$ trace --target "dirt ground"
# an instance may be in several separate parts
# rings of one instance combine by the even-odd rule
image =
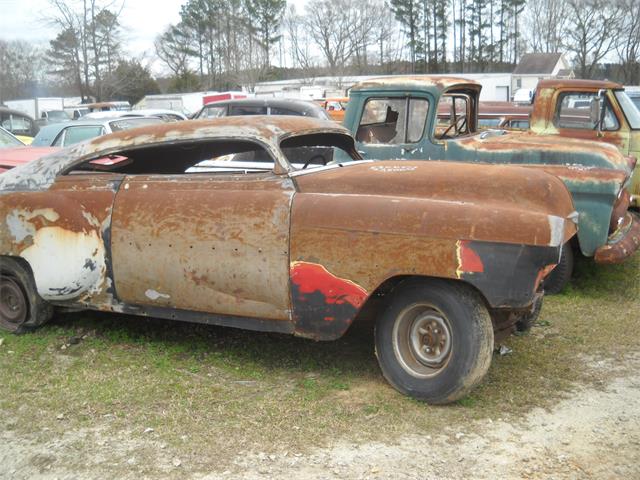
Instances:
[[[124,430],[115,436],[97,425],[59,435],[44,431],[28,435],[16,435],[11,418],[2,418],[0,438],[0,479],[25,479],[180,478],[207,480],[235,478],[252,479],[509,479],[640,479],[640,355],[626,356],[624,362],[585,361],[585,365],[610,373],[608,381],[599,385],[577,386],[572,393],[549,410],[535,409],[515,423],[498,418],[451,426],[435,435],[406,435],[392,443],[358,442],[356,431],[352,437],[337,440],[329,447],[308,450],[304,453],[290,451],[268,454],[261,452],[239,452],[233,463],[217,468],[215,458],[208,459],[211,470],[202,472],[202,462],[191,462],[198,454],[198,446],[194,444],[192,454],[180,458],[149,429],[144,440]]]

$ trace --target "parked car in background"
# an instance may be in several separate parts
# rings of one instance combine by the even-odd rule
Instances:
[[[480,382],[490,366],[495,333],[536,316],[541,299],[540,283],[558,261],[562,246],[576,233],[571,197],[560,180],[542,171],[517,167],[411,161],[362,161],[348,131],[333,122],[304,117],[252,116],[168,124],[101,137],[0,174],[0,270],[2,285],[0,328],[17,333],[43,324],[53,316],[54,308],[91,309],[291,334],[317,340],[340,338],[355,321],[374,316],[376,353],[384,375],[397,390],[430,403],[449,403],[461,397]],[[208,170],[188,174],[190,169],[206,161]]]
[[[333,98],[330,98],[314,100],[327,112],[331,119],[341,123],[343,121],[345,113],[349,99],[348,97],[337,97]]]
[[[0,173],[9,170],[18,166],[40,158],[59,150],[59,147],[34,147],[22,145],[13,147],[0,148]]]
[[[529,116],[531,112],[531,106],[527,105],[518,105],[508,102],[479,102],[478,119],[478,128],[482,129],[491,128],[495,128],[519,130],[527,130],[530,125]]]
[[[0,128],[0,173],[22,164],[41,157],[57,150],[57,148],[49,147],[28,147],[16,137],[1,127]]]
[[[25,144],[19,139],[10,132],[1,127],[0,128],[0,149],[4,149],[4,148],[24,146]]]
[[[89,112],[106,111],[118,110],[122,110],[126,111],[131,110],[131,105],[126,101],[109,101],[105,102],[100,102],[81,104],[79,107],[85,108],[89,110]]]
[[[48,111],[43,111],[40,118],[36,122],[40,127],[53,124],[60,123],[71,122],[72,118],[66,111],[62,110],[50,110]]]
[[[123,111],[112,111],[94,112],[86,114],[82,119],[109,119],[116,118],[137,117],[141,116],[146,117],[157,117],[162,119],[165,121],[181,121],[189,119],[183,114],[174,110],[164,109],[135,109],[137,110]]]
[[[90,112],[89,108],[85,107],[81,105],[81,106],[64,107],[65,112],[74,120],[77,120],[81,118]]]
[[[5,107],[0,106],[0,126],[14,135],[22,138],[20,139],[25,143],[29,143],[31,138],[33,138],[37,133],[39,129],[33,118],[23,112]]]
[[[101,120],[100,119],[92,120],[82,120],[66,123],[60,123],[43,127],[33,140],[32,146],[51,146],[66,147],[96,137],[110,133],[153,124],[165,123],[162,119],[155,117],[130,117]]]
[[[243,99],[213,102],[206,105],[192,117],[195,119],[216,118],[228,116],[249,115],[285,115],[304,116],[329,120],[331,119],[325,110],[320,106],[311,101],[284,99]]]

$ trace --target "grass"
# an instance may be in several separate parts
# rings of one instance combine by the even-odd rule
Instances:
[[[482,385],[456,404],[446,407],[431,407],[396,393],[382,378],[373,351],[372,332],[368,325],[357,326],[337,342],[319,343],[283,335],[251,332],[217,327],[88,312],[60,315],[37,331],[21,336],[5,335],[0,351],[0,410],[7,428],[20,433],[57,435],[69,430],[99,428],[109,432],[124,431],[133,438],[142,438],[145,428],[154,428],[154,438],[191,461],[195,469],[224,465],[241,451],[301,452],[340,438],[356,441],[393,439],[407,433],[425,433],[468,428],[471,419],[515,418],[535,407],[549,407],[577,384],[602,382],[612,371],[590,367],[596,359],[606,359],[616,365],[640,345],[640,254],[620,266],[597,266],[586,260],[578,261],[575,281],[565,293],[547,299],[538,325],[527,335],[510,338],[507,343],[514,353],[504,356],[494,355],[491,370]]]

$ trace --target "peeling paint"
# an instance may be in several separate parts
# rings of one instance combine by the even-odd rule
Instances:
[[[145,292],[145,296],[151,300],[154,301],[160,299],[160,298],[165,299],[169,299],[171,295],[160,293],[152,289],[147,289]]]
[[[35,233],[35,227],[31,222],[31,220],[41,217],[48,223],[52,223],[58,220],[59,216],[53,209],[38,209],[33,211],[19,210],[14,210],[8,216],[7,214],[6,222],[10,232],[16,242],[21,242],[28,237],[32,237]]]

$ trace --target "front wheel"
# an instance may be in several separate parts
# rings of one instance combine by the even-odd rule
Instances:
[[[376,353],[384,376],[397,390],[414,398],[434,404],[445,404],[461,398],[482,380],[490,365],[494,339],[490,316],[479,294],[469,286],[447,281],[432,280],[402,286],[394,293],[388,308],[377,320],[375,337]]]
[[[0,329],[17,334],[23,333],[41,325],[50,319],[53,313],[53,308],[38,295],[31,272],[23,263],[12,258],[0,257]]]

